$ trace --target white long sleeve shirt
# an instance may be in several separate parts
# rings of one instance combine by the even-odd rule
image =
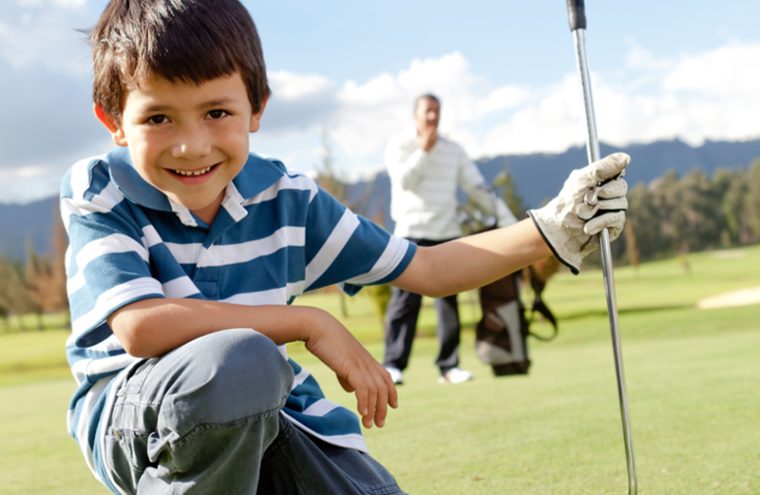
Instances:
[[[460,145],[439,135],[436,144],[427,152],[421,150],[416,135],[407,133],[393,138],[387,143],[385,159],[391,182],[391,215],[395,223],[395,234],[402,237],[441,240],[459,237],[462,233],[457,213],[457,188],[461,187],[466,194],[471,197],[486,211],[495,211],[499,226],[507,226],[517,221],[503,202],[490,191],[479,171]]]

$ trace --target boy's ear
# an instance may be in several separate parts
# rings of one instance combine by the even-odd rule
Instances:
[[[126,147],[127,145],[125,134],[118,119],[105,111],[100,105],[94,104],[93,109],[94,113],[97,118],[106,128],[111,135],[113,140],[116,145]]]
[[[260,110],[256,113],[251,116],[249,131],[252,133],[257,132],[260,128],[261,119],[263,115],[268,99],[268,96],[265,96],[262,100]]]

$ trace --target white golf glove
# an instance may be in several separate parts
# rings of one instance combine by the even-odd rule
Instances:
[[[557,258],[571,269],[574,274],[578,274],[583,258],[597,247],[599,234],[605,228],[609,229],[610,239],[616,239],[624,227],[625,219],[627,183],[623,177],[624,170],[630,161],[629,155],[622,153],[614,153],[583,168],[572,171],[558,195],[545,206],[528,212],[545,240]]]

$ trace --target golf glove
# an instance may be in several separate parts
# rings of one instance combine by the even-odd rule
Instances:
[[[624,170],[631,160],[626,153],[614,153],[581,169],[574,170],[565,182],[559,194],[545,206],[528,212],[543,237],[557,258],[571,269],[574,274],[579,273],[583,258],[598,246],[598,238],[601,231],[607,227],[611,239],[617,238],[623,228],[625,221],[627,183],[623,177]]]

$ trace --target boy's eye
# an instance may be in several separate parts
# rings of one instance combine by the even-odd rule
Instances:
[[[219,119],[229,114],[228,113],[228,112],[224,110],[219,109],[215,109],[208,112],[208,116],[212,119]]]
[[[169,120],[168,119],[165,115],[153,115],[148,118],[147,121],[149,124],[153,124],[156,125],[165,123]]]

